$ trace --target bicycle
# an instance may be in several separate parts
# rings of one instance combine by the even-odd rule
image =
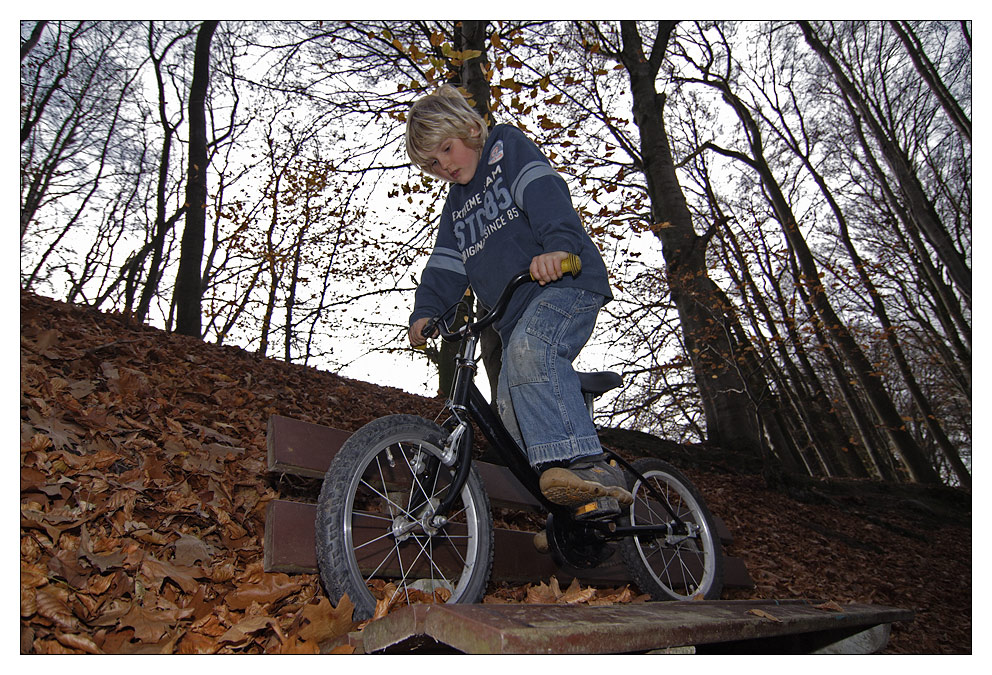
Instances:
[[[471,603],[480,601],[488,585],[493,557],[493,522],[488,496],[472,461],[473,420],[514,476],[537,499],[547,513],[545,530],[551,555],[558,563],[580,568],[595,567],[614,555],[617,546],[636,586],[656,600],[718,599],[723,586],[723,556],[713,519],[700,493],[674,466],[657,458],[642,458],[630,463],[604,447],[607,458],[623,467],[634,502],[611,521],[576,521],[573,510],[549,502],[539,490],[539,476],[474,383],[477,368],[477,347],[481,332],[503,314],[514,290],[533,279],[526,270],[510,281],[491,311],[451,332],[438,317],[424,329],[425,338],[437,331],[443,340],[461,341],[451,393],[444,407],[449,417],[440,425],[419,416],[396,414],[374,420],[351,435],[330,463],[319,495],[316,528],[318,566],[326,592],[336,604],[346,593],[354,604],[356,621],[372,617],[377,602],[369,586],[387,589],[394,600]],[[585,400],[591,416],[595,399],[623,383],[617,372],[579,373]],[[564,273],[578,274],[582,266],[577,257],[571,256],[562,265]]]

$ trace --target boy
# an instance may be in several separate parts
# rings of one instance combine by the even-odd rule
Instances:
[[[632,501],[620,469],[606,462],[571,364],[590,336],[600,307],[612,298],[604,262],[572,206],[566,184],[535,145],[512,125],[497,125],[491,130],[454,87],[444,86],[413,104],[406,125],[406,149],[415,166],[452,184],[440,218],[436,243],[416,293],[408,337],[414,347],[427,342],[421,332],[430,318],[444,314],[470,285],[482,303],[492,307],[508,280],[526,268],[539,283],[525,285],[516,291],[502,319],[494,325],[503,342],[503,366],[499,377],[497,407],[507,429],[527,452],[529,462],[540,472],[542,493],[553,503],[582,509],[581,517],[591,519],[611,518]],[[574,252],[583,264],[579,277],[563,277],[560,261]]]

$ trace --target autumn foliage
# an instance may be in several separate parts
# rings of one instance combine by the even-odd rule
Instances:
[[[331,606],[316,575],[265,573],[262,566],[265,504],[291,487],[266,473],[266,422],[273,413],[350,430],[388,412],[435,415],[440,402],[215,345],[131,323],[125,317],[67,305],[25,293],[21,295],[20,600],[22,653],[310,653],[363,626],[352,623],[350,601]],[[903,493],[868,497],[866,492],[828,495],[824,485],[803,501],[767,489],[759,476],[734,474],[711,467],[685,468],[737,538],[727,553],[743,558],[758,588],[728,592],[730,598],[808,597],[831,602],[871,602],[914,609],[918,619],[895,630],[889,649],[896,652],[957,653],[970,652],[971,576],[970,498],[943,503],[926,493],[910,498]],[[493,584],[484,601],[595,604],[645,601],[636,588],[593,589],[551,578],[516,587]],[[397,606],[395,594],[386,585],[376,589],[382,615]]]

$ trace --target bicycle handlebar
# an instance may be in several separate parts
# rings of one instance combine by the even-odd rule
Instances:
[[[448,341],[456,341],[471,333],[479,333],[498,319],[505,311],[514,291],[520,286],[528,282],[537,280],[526,270],[516,275],[507,285],[492,308],[481,318],[474,322],[466,324],[452,332],[447,331],[440,317],[435,317],[428,322],[421,332],[423,337],[429,337],[436,329],[442,339]],[[562,273],[577,276],[581,270],[581,261],[575,254],[569,253],[567,257],[561,261]],[[425,345],[416,349],[424,349]]]

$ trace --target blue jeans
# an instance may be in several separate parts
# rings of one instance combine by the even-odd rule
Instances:
[[[527,307],[503,348],[503,362],[497,387],[498,411],[507,429],[521,447],[525,447],[531,466],[564,461],[603,452],[596,431],[585,404],[572,362],[591,335],[599,311],[606,298],[596,293],[582,289],[547,286]]]

